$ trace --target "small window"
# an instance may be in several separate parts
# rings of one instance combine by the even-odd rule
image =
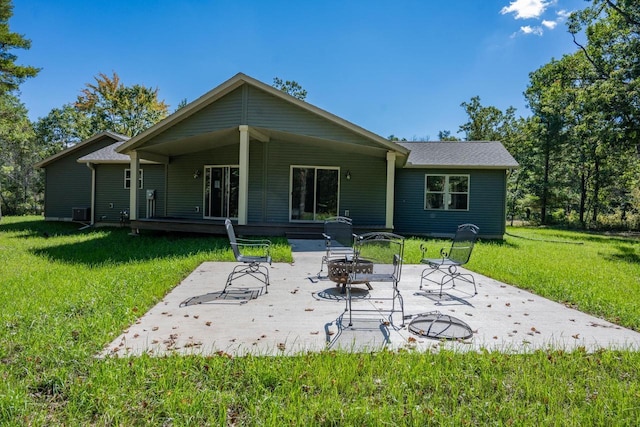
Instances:
[[[129,169],[125,169],[124,174],[124,188],[126,189],[130,189],[131,181],[131,170]],[[143,170],[139,168],[138,188],[141,189],[143,188]]]
[[[468,210],[469,202],[469,175],[425,175],[425,209],[430,210]]]

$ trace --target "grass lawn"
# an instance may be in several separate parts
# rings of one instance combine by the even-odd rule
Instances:
[[[640,425],[640,353],[632,351],[564,352],[552,349],[521,355],[508,355],[495,352],[422,354],[408,351],[359,354],[327,352],[289,357],[150,357],[97,359],[93,356],[151,307],[203,261],[234,259],[224,238],[145,234],[133,239],[126,229],[77,230],[77,225],[46,223],[37,217],[4,217],[0,223],[0,425],[454,425]],[[479,242],[468,268],[640,331],[640,240],[546,229],[511,228],[503,242]],[[273,255],[277,263],[291,261],[291,254],[285,240],[277,240]],[[405,254],[409,263],[420,262],[419,239],[409,239]],[[446,242],[428,241],[433,255]]]

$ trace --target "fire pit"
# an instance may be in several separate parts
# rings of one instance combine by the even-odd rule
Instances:
[[[343,291],[346,284],[350,273],[356,273],[367,274],[373,272],[373,264],[371,261],[363,260],[358,260],[354,267],[354,260],[342,259],[335,259],[327,262],[328,276],[331,281],[335,282],[337,286],[343,285]],[[350,284],[367,284],[368,289],[372,289],[371,285],[365,281],[357,281]]]

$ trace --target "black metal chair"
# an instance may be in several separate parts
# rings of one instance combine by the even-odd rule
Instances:
[[[392,233],[380,232],[362,234],[355,239],[353,260],[350,264],[351,268],[346,285],[346,304],[345,311],[349,311],[349,326],[353,326],[352,317],[352,311],[389,312],[389,322],[393,325],[393,312],[401,311],[402,317],[402,326],[404,326],[404,309],[403,300],[398,287],[401,276],[404,247],[404,237]],[[380,306],[375,308],[364,308],[354,309],[352,305],[352,285],[371,282],[382,282],[391,283],[392,293],[390,297],[383,297],[375,296],[376,303],[384,303],[384,301],[391,301],[391,307]]]
[[[422,271],[421,278],[420,289],[423,289],[423,281],[429,281],[440,286],[440,296],[442,296],[442,290],[445,284],[451,283],[454,288],[457,280],[461,280],[474,285],[474,293],[477,294],[477,290],[474,275],[460,272],[459,267],[467,264],[471,256],[474,245],[476,241],[479,228],[473,224],[463,224],[458,227],[450,248],[442,248],[440,251],[441,258],[426,258],[426,248],[421,244],[422,256],[421,263],[429,265]],[[437,271],[443,274],[441,280],[435,280],[429,276]]]
[[[251,276],[261,283],[265,285],[265,293],[268,293],[269,279],[269,270],[264,264],[271,264],[270,248],[271,242],[265,239],[248,239],[236,238],[232,223],[230,219],[225,219],[225,226],[231,247],[233,251],[235,258],[240,264],[236,266],[228,276],[223,292],[224,293],[234,280],[238,279],[245,276]]]
[[[342,259],[347,260],[353,258],[353,246],[354,238],[352,222],[351,218],[340,216],[329,218],[324,222],[324,229],[323,236],[325,240],[326,252],[321,261],[321,268],[318,277],[320,277],[327,262],[333,259]]]

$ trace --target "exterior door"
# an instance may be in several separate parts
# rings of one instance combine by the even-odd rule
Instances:
[[[205,166],[204,187],[204,208],[203,217],[209,219],[234,218],[238,218],[238,211],[239,167],[235,166]]]
[[[322,221],[330,217],[337,216],[338,211],[339,177],[339,169],[308,166],[295,166],[291,168],[291,188],[290,221]]]

